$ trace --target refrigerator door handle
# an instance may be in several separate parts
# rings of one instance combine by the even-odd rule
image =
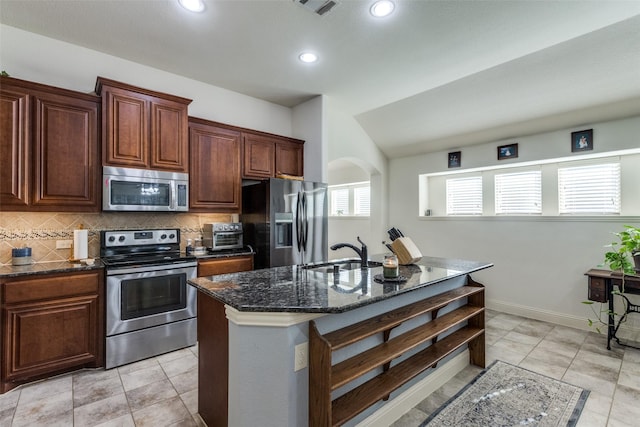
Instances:
[[[303,214],[301,219],[302,223],[303,233],[302,246],[305,251],[307,250],[308,232],[308,226],[307,199],[306,192],[302,192],[302,208],[303,206],[302,212]]]
[[[301,251],[302,239],[302,228],[301,219],[302,199],[301,194],[302,193],[298,192],[296,212],[295,218],[296,228],[296,239],[297,247],[298,251]]]

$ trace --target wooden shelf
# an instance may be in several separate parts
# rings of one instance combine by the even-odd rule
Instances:
[[[336,426],[341,425],[380,400],[387,399],[391,393],[413,378],[431,367],[463,345],[469,345],[471,363],[483,367],[485,363],[484,350],[484,287],[467,276],[467,285],[391,311],[323,335],[318,332],[314,321],[310,322],[310,365],[309,426]],[[378,333],[383,333],[383,342],[336,364],[332,364],[332,352],[367,338]],[[404,322],[426,313],[431,313],[432,320],[390,339],[391,330]],[[376,369],[380,370],[379,374],[333,400],[331,393]],[[450,303],[467,298],[466,304],[438,317],[439,310]],[[425,345],[430,341],[430,345],[395,365],[391,366],[394,360],[409,351]],[[439,339],[439,335],[451,331],[446,337]]]

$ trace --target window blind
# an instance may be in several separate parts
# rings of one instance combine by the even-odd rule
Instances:
[[[496,214],[542,214],[542,188],[541,171],[528,171],[524,172],[495,175],[495,208]]]
[[[366,216],[370,215],[370,186],[364,187],[358,187],[354,188],[354,214]]]
[[[620,163],[609,163],[558,169],[559,214],[620,214],[621,191],[620,186]]]
[[[349,209],[349,188],[342,188],[340,189],[332,189],[330,195],[331,193],[331,215],[337,216],[350,214]]]
[[[446,179],[446,191],[447,215],[482,215],[482,176],[450,179]]]

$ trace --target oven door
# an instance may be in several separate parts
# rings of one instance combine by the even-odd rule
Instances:
[[[195,317],[197,313],[197,290],[188,284],[187,280],[196,277],[197,273],[196,263],[188,263],[148,266],[107,270],[106,291],[107,295],[106,302],[107,309],[106,324],[106,335],[109,336],[156,326]]]

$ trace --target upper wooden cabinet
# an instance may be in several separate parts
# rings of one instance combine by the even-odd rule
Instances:
[[[272,135],[247,132],[243,132],[243,177],[250,178],[264,179],[283,174],[297,176],[303,176],[303,141],[290,138],[280,137]]]
[[[95,96],[11,78],[3,77],[0,83],[0,124],[0,210],[61,211],[100,211],[99,185],[99,131],[100,99]]]
[[[235,130],[222,127],[215,123],[195,118],[189,118],[189,178],[190,182],[189,209],[193,211],[241,212],[241,198],[240,149],[240,132]]]
[[[100,77],[97,78],[96,93],[102,96],[103,116],[103,165],[118,166],[171,171],[188,173],[188,106],[192,100],[144,89]]]

